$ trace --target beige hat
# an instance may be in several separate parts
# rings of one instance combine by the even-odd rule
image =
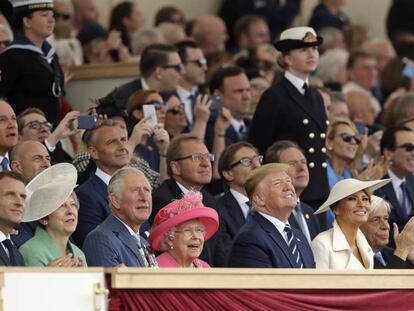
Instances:
[[[27,198],[26,199],[26,209],[22,221],[25,222],[36,221],[50,214],[59,208],[67,199],[72,193],[76,185],[77,177],[77,170],[72,164],[66,163],[61,163],[52,166],[37,175],[26,187]]]
[[[346,179],[340,181],[335,184],[330,193],[328,198],[319,208],[314,214],[318,214],[327,211],[330,207],[333,204],[357,192],[367,189],[371,192],[375,191],[375,190],[380,188],[385,185],[391,181],[391,179],[387,179],[368,181],[361,181],[357,179],[350,178]]]

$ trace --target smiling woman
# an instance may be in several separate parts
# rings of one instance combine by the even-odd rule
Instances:
[[[160,267],[182,267],[201,268],[210,267],[207,263],[198,258],[203,250],[204,242],[210,238],[218,230],[218,215],[216,211],[211,208],[205,207],[202,203],[201,193],[195,192],[189,192],[181,200],[176,200],[162,208],[157,214],[154,221],[154,226],[150,233],[149,240],[153,249],[165,252],[156,258]]]
[[[360,230],[360,226],[367,222],[371,203],[370,193],[390,182],[390,180],[360,181],[356,179],[349,178],[338,182],[332,189],[328,198],[325,202],[315,213],[316,214],[328,211],[329,207],[335,214],[335,219],[333,224],[333,228],[321,233],[313,240],[311,245],[316,264],[316,268],[323,269],[373,269],[373,252],[364,235]]]

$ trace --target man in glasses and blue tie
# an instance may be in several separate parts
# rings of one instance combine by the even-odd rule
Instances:
[[[390,202],[392,206],[389,218],[390,226],[394,221],[401,231],[408,220],[413,215],[414,199],[414,133],[411,129],[404,126],[397,126],[389,128],[385,131],[381,140],[381,152],[391,163],[385,178],[391,178],[392,182],[382,188],[377,190],[375,194]],[[394,248],[394,243],[393,238],[390,238],[390,245]],[[391,236],[393,232],[391,229]]]
[[[297,198],[291,178],[286,172],[288,165],[277,163],[264,165],[254,170],[247,178],[245,185],[246,192],[251,202],[253,215],[251,221],[244,225],[236,236],[228,257],[228,266],[233,267],[282,268],[315,268],[315,263],[312,251],[306,238],[301,231],[290,226],[288,219],[297,203]]]

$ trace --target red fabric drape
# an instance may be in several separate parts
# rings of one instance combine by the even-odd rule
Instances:
[[[292,311],[297,310],[317,311],[340,310],[380,310],[385,311],[414,310],[414,290],[408,290],[247,290],[243,289],[231,290],[222,290],[218,289],[210,290],[172,290],[166,289],[162,290],[150,289],[141,290],[137,289],[111,289],[109,311],[156,310],[209,310],[213,311],[226,310],[253,310],[257,311],[274,310]]]

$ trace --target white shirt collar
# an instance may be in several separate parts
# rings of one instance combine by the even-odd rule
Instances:
[[[148,84],[145,80],[145,79],[141,77],[140,79],[143,91],[144,90],[149,90],[150,88]]]
[[[98,168],[97,168],[95,173],[97,177],[98,176],[108,187],[109,183],[109,182],[111,178],[112,177],[100,169]]]
[[[139,234],[139,229],[138,232],[134,232],[129,226],[120,219],[114,215],[113,216],[123,224],[131,235],[136,236],[140,235]]]
[[[184,105],[185,114],[188,121],[191,125],[193,122],[193,104],[191,98],[189,97],[197,93],[198,87],[194,86],[191,91],[191,92],[184,88],[180,86],[177,86],[176,90],[179,97],[181,101]]]
[[[181,99],[187,98],[187,99],[192,95],[193,95],[197,92],[198,88],[197,86],[192,87],[192,89],[193,90],[189,91],[181,86],[177,86],[177,90],[176,88],[177,93]]]
[[[399,189],[400,189],[401,183],[405,182],[405,177],[401,179],[389,169],[388,172],[388,174],[391,179],[391,180],[394,190]],[[399,190],[395,192],[397,193]]]
[[[303,88],[304,83],[307,83],[309,87],[309,83],[308,79],[304,80],[294,75],[291,72],[287,71],[286,70],[284,75],[286,79],[290,81],[301,94],[304,95],[305,91]]]
[[[245,126],[245,124],[243,120],[236,120],[235,118],[231,118],[230,121],[231,124],[237,133],[239,133],[240,128],[243,126]]]
[[[6,234],[8,235],[4,234],[1,230],[0,233],[0,242],[1,244],[4,240],[9,239],[10,239],[10,234]]]
[[[184,195],[188,193],[190,191],[182,185],[177,181],[175,179],[175,181],[177,184],[179,188],[180,188]]]
[[[264,217],[272,223],[276,228],[279,232],[285,239],[286,241],[286,235],[284,231],[284,229],[287,223],[285,223],[275,217],[272,216],[259,211],[257,212]]]
[[[233,189],[230,189],[231,194],[233,195],[240,207],[243,213],[245,218],[246,218],[250,208],[250,207],[245,203],[249,201],[248,197],[241,193]]]

